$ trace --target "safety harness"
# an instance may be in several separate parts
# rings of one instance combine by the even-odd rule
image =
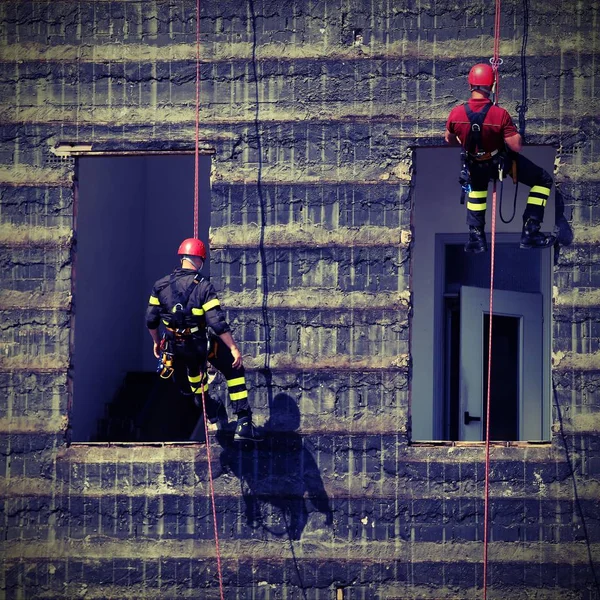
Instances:
[[[503,223],[511,223],[516,213],[516,206],[518,189],[517,168],[517,163],[506,150],[495,150],[491,152],[487,152],[480,150],[482,146],[482,129],[485,118],[493,103],[488,103],[479,112],[474,112],[467,103],[463,104],[471,125],[465,148],[461,153],[461,169],[459,180],[461,187],[460,203],[464,205],[465,197],[471,190],[470,172],[469,167],[472,162],[478,162],[493,160],[498,169],[498,174],[495,179],[500,180],[499,215]],[[502,215],[503,197],[503,180],[505,174],[510,175],[515,186],[512,211],[512,215],[507,219]]]
[[[486,104],[481,110],[476,112],[472,110],[467,101],[464,105],[465,111],[470,123],[470,130],[464,148],[461,153],[461,170],[459,178],[459,182],[461,185],[461,192],[460,203],[464,204],[466,195],[471,191],[471,180],[469,167],[472,162],[481,162],[490,160],[494,158],[498,166],[498,179],[502,182],[504,171],[504,153],[496,149],[490,152],[482,151],[482,130],[484,122],[488,112],[492,106],[492,102]]]
[[[187,337],[199,331],[199,327],[193,324],[191,310],[187,308],[187,304],[192,293],[195,288],[203,279],[198,272],[195,276],[193,280],[186,290],[182,292],[179,291],[176,284],[177,278],[174,272],[170,277],[169,284],[171,293],[175,303],[169,311],[164,311],[161,315],[162,320],[167,330],[173,334],[175,340],[180,340]],[[173,340],[163,335],[160,345],[160,356],[157,371],[162,379],[167,379],[171,377],[174,371],[173,361],[174,355],[172,344]]]
[[[169,284],[174,303],[173,307],[167,312],[161,314],[163,322],[168,330],[175,334],[176,337],[182,337],[187,336],[198,331],[198,327],[193,325],[191,311],[187,306],[190,297],[196,286],[204,279],[197,273],[188,288],[183,292],[179,292],[176,284],[177,278],[174,272],[170,278]]]
[[[496,154],[497,150],[491,153],[481,152],[482,144],[482,127],[488,112],[492,105],[491,102],[486,104],[480,111],[474,112],[470,107],[468,102],[465,102],[464,107],[471,126],[469,134],[466,141],[465,148],[471,158],[477,160],[487,160]]]

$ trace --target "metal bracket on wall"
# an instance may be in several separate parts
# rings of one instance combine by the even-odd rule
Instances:
[[[92,144],[70,143],[60,143],[50,148],[50,152],[56,156],[61,158],[65,158],[84,153],[88,153],[92,151]]]

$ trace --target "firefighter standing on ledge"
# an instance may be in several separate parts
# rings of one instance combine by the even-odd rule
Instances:
[[[544,248],[554,245],[554,236],[544,234],[540,230],[545,208],[553,182],[549,173],[520,154],[522,147],[522,140],[509,114],[505,109],[493,104],[490,99],[495,77],[492,67],[486,64],[477,64],[471,70],[468,77],[471,93],[470,101],[454,108],[449,115],[446,126],[445,139],[450,145],[463,145],[464,160],[470,180],[467,203],[467,223],[469,227],[469,239],[465,246],[465,252],[479,253],[487,250],[487,240],[484,232],[487,194],[489,181],[499,177],[499,169],[503,173],[512,173],[513,179],[531,187],[523,217],[523,227],[520,242],[520,248]]]
[[[213,285],[200,274],[206,257],[206,250],[202,241],[194,238],[188,238],[181,243],[177,254],[181,257],[181,267],[155,282],[146,313],[146,324],[154,344],[154,354],[159,360],[166,347],[173,356],[174,363],[186,366],[188,380],[198,406],[202,407],[201,394],[205,394],[207,418],[216,423],[219,404],[208,396],[208,376],[206,370],[207,359],[225,378],[233,411],[237,417],[234,441],[258,441],[259,437],[253,424],[246,385],[242,356],[233,338]],[[159,332],[161,320],[166,330],[162,341]],[[211,330],[210,343],[207,349],[207,326]]]

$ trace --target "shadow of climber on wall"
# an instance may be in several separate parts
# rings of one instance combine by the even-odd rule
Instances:
[[[239,478],[244,499],[247,524],[254,529],[261,528],[276,536],[287,536],[292,540],[300,539],[311,511],[325,514],[325,525],[331,526],[333,522],[332,510],[317,465],[302,436],[295,432],[300,424],[300,414],[295,400],[286,394],[278,394],[273,400],[270,416],[265,425],[265,437],[263,442],[255,447],[254,452],[242,452],[238,445],[223,442],[223,451],[220,458],[223,471],[232,473]],[[269,511],[269,506],[276,510]]]
[[[560,257],[560,246],[570,246],[573,241],[574,237],[573,231],[565,214],[565,200],[562,192],[557,186],[555,193],[555,223],[554,234],[556,235],[557,241],[554,247],[554,264],[557,265]]]

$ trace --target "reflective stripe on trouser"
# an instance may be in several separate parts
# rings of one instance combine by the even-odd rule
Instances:
[[[233,355],[225,343],[217,337],[213,336],[210,340],[210,347],[208,355],[208,361],[213,366],[222,374],[227,384],[232,411],[236,414],[250,410],[248,394],[245,379],[245,370],[243,366],[236,368],[233,367]]]
[[[467,223],[472,226],[478,226],[483,227],[485,224],[485,219],[487,204],[487,181],[485,190],[471,190],[468,195],[467,206]]]
[[[239,412],[238,407],[241,401],[245,404],[247,404],[248,394],[244,376],[242,375],[227,380],[229,396],[234,412]]]
[[[202,394],[202,392],[207,393],[209,388],[208,381],[208,377],[206,373],[197,376],[193,376],[188,374],[188,379],[191,389],[194,394]]]
[[[524,222],[529,218],[533,218],[541,222],[543,221],[546,204],[550,195],[553,183],[553,179],[549,172],[534,163],[526,157],[521,154],[516,157],[517,165],[517,173],[518,181],[530,187],[527,201],[523,215]]]
[[[485,190],[471,190],[468,195],[467,209],[473,211],[485,211],[487,207],[487,189]]]
[[[523,215],[524,221],[531,217],[541,222],[544,215],[544,211],[553,183],[550,173],[519,153],[512,155],[512,160],[516,161],[517,178],[520,183],[530,187],[528,198]],[[489,182],[497,175],[497,164],[492,160],[490,161],[474,162],[469,167],[472,188],[467,201],[467,225],[484,227],[486,215],[486,199]]]
[[[550,195],[550,188],[538,185],[531,187],[527,201],[527,204],[538,206],[545,208],[548,199]]]

